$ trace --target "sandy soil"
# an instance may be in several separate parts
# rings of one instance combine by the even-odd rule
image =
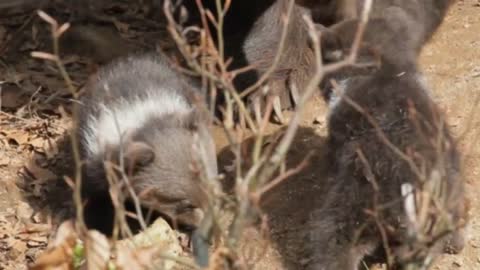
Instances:
[[[64,137],[71,123],[68,111],[64,112],[59,107],[70,103],[63,82],[51,64],[29,58],[28,53],[32,50],[49,50],[48,40],[42,39],[43,27],[36,18],[30,20],[30,14],[17,14],[9,19],[0,18],[0,81],[5,81],[2,85],[2,110],[0,114],[0,269],[25,269],[46,246],[54,228],[62,220],[71,216],[70,194],[62,176],[67,173],[70,161],[68,147]],[[464,158],[464,174],[471,204],[469,238],[465,249],[458,255],[443,255],[436,263],[433,269],[480,269],[480,144],[480,108],[473,108],[480,95],[480,6],[477,0],[464,0],[454,4],[442,27],[423,51],[420,61],[434,98],[446,112],[453,130],[458,139]],[[244,248],[253,250],[253,257],[258,257],[257,269],[301,269],[309,260],[309,247],[306,243],[307,223],[315,196],[322,195],[322,187],[318,180],[323,173],[323,152],[326,135],[324,119],[326,108],[320,99],[311,101],[300,131],[290,152],[288,164],[292,166],[299,163],[311,149],[315,150],[311,163],[305,170],[270,193],[264,201],[264,207],[270,218],[270,233],[273,244],[263,253],[257,249],[261,241],[256,231],[247,231],[245,236],[251,244]],[[151,39],[159,35],[160,31],[145,31],[136,20],[127,31],[120,27],[104,27],[109,40],[129,40],[129,42],[112,50],[90,50],[75,48],[82,34],[72,35],[72,39],[64,41],[69,52],[81,52],[81,57],[67,57],[67,67],[74,81],[80,85],[99,63],[138,47],[148,47]],[[221,131],[215,130],[221,166],[229,163],[229,153]],[[281,127],[273,125],[268,129],[274,134]],[[56,98],[48,99],[53,93],[57,93]],[[85,34],[89,31],[76,30]]]

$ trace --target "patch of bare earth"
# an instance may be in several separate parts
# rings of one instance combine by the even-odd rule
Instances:
[[[480,107],[478,103],[480,98],[480,4],[476,0],[457,1],[452,8],[441,27],[431,42],[424,50],[420,61],[428,82],[433,90],[433,96],[446,112],[453,130],[459,141],[459,145],[464,157],[463,172],[467,185],[468,196],[470,200],[470,211],[469,238],[465,248],[460,255],[445,255],[436,262],[434,269],[480,269],[480,139]]]

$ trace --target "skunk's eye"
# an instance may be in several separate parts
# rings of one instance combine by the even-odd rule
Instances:
[[[179,223],[178,226],[178,230],[182,232],[184,232],[190,234],[194,232],[197,228],[197,227],[191,224]]]
[[[192,211],[197,208],[188,200],[183,200],[177,205],[176,209],[177,213],[181,213],[188,212]]]

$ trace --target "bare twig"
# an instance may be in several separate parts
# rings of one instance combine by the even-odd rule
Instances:
[[[53,61],[56,65],[69,90],[74,98],[78,98],[78,94],[69,75],[64,66],[60,58],[59,40],[62,34],[69,28],[69,24],[67,23],[59,25],[57,21],[43,11],[38,11],[38,15],[51,26],[51,32],[53,44],[53,54],[41,52],[32,52],[32,57],[42,58],[43,59]],[[82,188],[81,179],[81,168],[82,166],[77,137],[75,136],[74,132],[70,132],[70,137],[72,144],[72,149],[75,165],[75,186],[73,195],[76,208],[76,223],[77,231],[81,233],[86,232],[83,216],[83,208],[81,194],[81,186]],[[78,108],[77,104],[73,102],[73,111],[74,119],[77,114]]]

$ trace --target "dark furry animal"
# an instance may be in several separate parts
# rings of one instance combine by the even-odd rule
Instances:
[[[359,58],[360,62],[373,62],[383,66],[390,65],[407,68],[412,65],[416,65],[418,56],[425,43],[429,40],[441,24],[446,13],[454,0],[373,0],[369,20],[362,41]],[[325,63],[335,62],[340,60],[349,53],[360,21],[360,14],[363,9],[365,0],[342,0],[341,2],[348,6],[349,14],[342,13],[336,23],[326,29],[322,29],[322,50]],[[322,93],[327,100],[331,92],[330,78],[338,79],[347,78],[352,75],[371,72],[372,68],[354,68],[348,67],[326,77],[321,86]]]
[[[463,244],[461,229],[466,214],[463,181],[460,171],[460,158],[444,117],[429,95],[428,90],[416,66],[396,66],[392,63],[368,74],[352,76],[339,83],[338,89],[339,93],[330,100],[331,108],[328,121],[328,140],[330,167],[329,180],[332,188],[313,218],[314,227],[311,238],[316,244],[314,259],[308,269],[339,270],[356,270],[362,258],[387,243],[398,265],[406,261],[414,261],[420,264],[430,255],[432,259],[441,251],[447,240],[453,236],[453,245],[461,245],[455,248],[461,249]],[[427,210],[422,222],[420,209]],[[423,192],[430,193],[430,198],[422,197]],[[422,233],[424,238],[415,238]]]
[[[399,67],[401,64],[410,65],[412,61],[415,62],[417,57],[424,45],[438,28],[442,22],[445,15],[453,1],[451,0],[392,0],[382,1],[374,0],[372,6],[370,17],[363,40],[364,45],[372,54],[372,50],[378,56],[388,62],[394,63]],[[359,22],[360,13],[363,8],[364,0],[356,0],[354,4],[352,0],[349,5],[355,5],[357,11],[352,15],[347,16],[329,28],[329,39],[336,37],[337,41],[337,49],[345,54],[350,48]],[[331,55],[331,47],[326,49],[325,55]],[[339,60],[334,58],[328,60]],[[328,45],[332,45],[330,40]]]
[[[83,185],[82,194],[87,201],[86,208],[86,221],[88,225],[107,233],[111,232],[113,219],[112,207],[109,195],[109,186],[108,177],[116,176],[119,180],[119,185],[125,197],[129,198],[124,179],[120,175],[125,174],[143,207],[152,209],[169,218],[177,224],[193,228],[197,227],[202,218],[206,201],[200,178],[200,172],[193,168],[199,168],[202,159],[206,161],[205,172],[208,178],[214,177],[217,173],[215,146],[209,131],[209,116],[204,103],[204,98],[197,87],[185,77],[171,69],[165,58],[154,54],[127,57],[104,67],[98,73],[86,86],[87,93],[81,100],[77,129],[82,159],[85,163],[82,170]]]
[[[460,158],[443,115],[428,94],[429,90],[417,68],[417,58],[422,48],[441,23],[450,3],[444,0],[433,1],[375,1],[360,50],[360,60],[365,61],[377,61],[378,65],[368,68],[349,67],[328,75],[322,86],[323,95],[331,107],[328,120],[330,173],[329,178],[331,189],[313,218],[314,228],[311,236],[317,247],[309,269],[356,269],[364,256],[382,250],[388,244],[395,266],[401,268],[404,262],[425,263],[427,258],[432,259],[447,246],[454,253],[459,252],[464,246],[463,226],[466,218],[466,205],[463,180],[460,173]],[[352,44],[359,20],[355,18],[344,20],[324,31],[327,38],[322,45],[326,62],[339,60],[337,48],[345,55]],[[436,204],[420,195],[423,191],[430,193]],[[427,210],[428,214],[420,221],[420,208]],[[415,238],[420,234],[425,234],[423,239]],[[418,223],[427,224],[423,227]]]

